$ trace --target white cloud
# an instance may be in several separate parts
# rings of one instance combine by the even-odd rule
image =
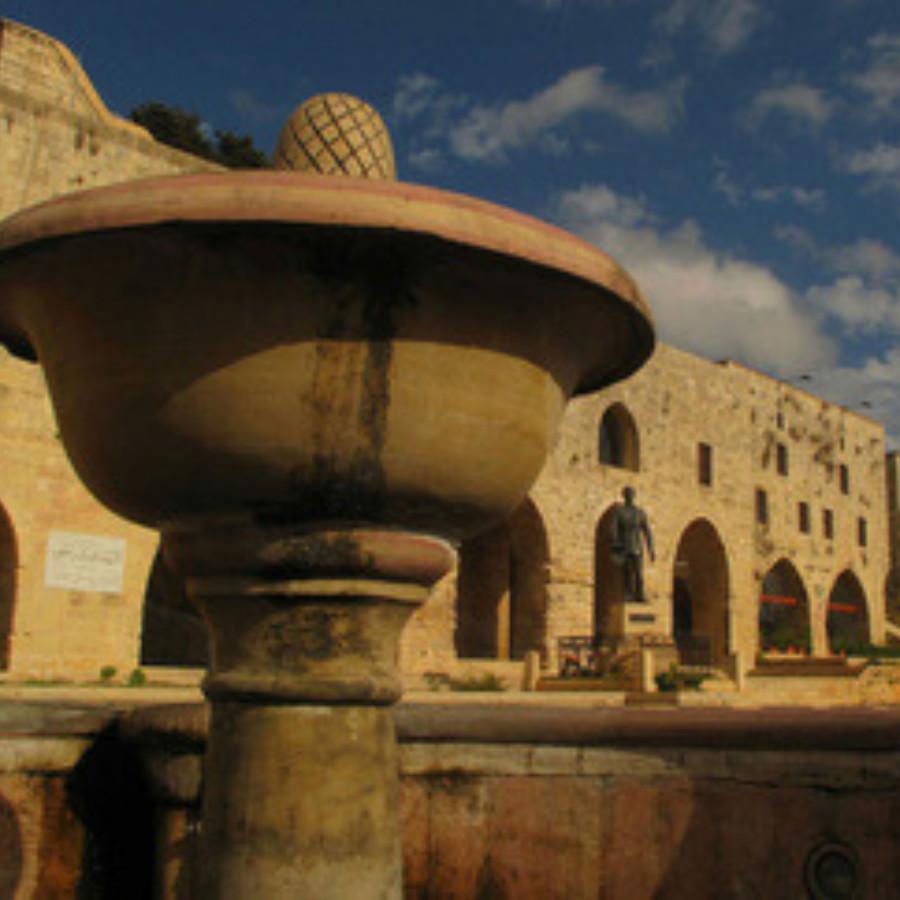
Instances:
[[[757,0],[671,0],[666,9],[655,18],[654,23],[657,28],[670,35],[691,28],[700,32],[713,50],[720,54],[730,53],[742,46],[763,23],[765,18],[761,5]]]
[[[745,192],[742,187],[732,180],[726,168],[722,167],[717,169],[713,182],[713,189],[724,196],[730,206],[737,207],[743,205],[744,201]]]
[[[744,116],[745,125],[754,129],[770,116],[778,115],[799,126],[818,128],[825,124],[833,114],[834,104],[825,97],[822,91],[802,82],[796,82],[789,84],[763,89],[753,97],[749,109]]]
[[[655,132],[668,130],[680,114],[685,82],[679,79],[661,91],[632,91],[608,82],[601,66],[590,66],[571,71],[550,86],[526,99],[493,106],[475,106],[450,132],[451,148],[462,158],[478,160],[502,160],[508,150],[533,143],[568,119],[589,112],[606,114],[640,131]]]
[[[432,173],[442,169],[444,162],[444,157],[439,149],[431,147],[426,147],[411,150],[406,157],[412,167],[426,173]]]
[[[809,232],[795,226],[779,226],[774,231],[775,237],[806,255],[822,269],[835,275],[833,280],[811,286],[805,293],[805,303],[819,314],[837,320],[849,336],[870,333],[900,335],[900,254],[881,241],[863,237],[850,244],[820,245]]]
[[[810,288],[806,295],[811,306],[838,319],[850,333],[874,332],[889,329],[895,333],[900,329],[900,294],[885,287],[872,286],[860,275],[845,275],[826,285],[817,285]]]
[[[791,198],[797,205],[815,212],[823,212],[826,206],[826,195],[824,189],[807,189],[800,187],[794,187],[789,189],[789,194]]]
[[[791,290],[764,266],[717,252],[707,244],[698,225],[688,220],[669,230],[661,227],[642,201],[617,194],[604,185],[589,185],[561,196],[558,212],[564,225],[614,255],[636,279],[653,307],[663,340],[712,358],[730,357],[761,369],[783,375],[829,365],[835,356],[835,345],[819,328],[816,319],[804,310]]]
[[[894,347],[881,356],[868,357],[859,367],[838,366],[825,368],[814,372],[808,387],[821,396],[885,423],[889,444],[896,448],[900,441],[900,393],[896,388],[900,375],[900,348]]]
[[[260,101],[251,91],[240,89],[234,89],[228,93],[227,98],[229,103],[236,112],[244,118],[257,124],[286,119],[289,112],[288,108]]]
[[[868,150],[858,150],[849,155],[842,163],[843,169],[851,174],[866,178],[866,187],[871,190],[890,189],[900,191],[900,145],[892,145],[880,143]]]
[[[400,76],[392,102],[393,112],[399,119],[410,119],[415,118],[422,114],[434,100],[438,90],[438,83],[437,79],[423,72],[417,72],[407,75]]]
[[[806,188],[798,186],[758,186],[751,189],[746,188],[732,178],[726,164],[716,161],[717,168],[713,181],[713,189],[724,196],[728,203],[734,207],[743,206],[748,198],[756,203],[772,204],[787,200],[805,209],[815,212],[822,212],[826,204],[826,195],[824,190],[819,188]]]
[[[879,33],[868,40],[869,57],[867,68],[848,77],[849,82],[866,94],[871,105],[869,112],[874,115],[882,116],[886,114],[900,113],[900,34]]]

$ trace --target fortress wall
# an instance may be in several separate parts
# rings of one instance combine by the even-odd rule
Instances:
[[[0,20],[0,218],[17,210],[64,193],[145,176],[194,171],[216,171],[220,166],[156,143],[144,129],[111,113],[97,94],[79,63],[65,46],[49,36],[9,20]]]
[[[142,607],[146,578],[158,543],[155,533],[131,525],[107,512],[82,488],[61,447],[40,370],[1,353],[0,360],[0,504],[7,514],[15,548],[15,569],[0,563],[0,666],[17,678],[95,678],[101,666],[112,665],[125,675],[138,664]],[[109,112],[71,52],[55,39],[15,22],[0,19],[0,218],[24,207],[71,191],[156,174],[216,170],[216,165],[156,143],[144,129]],[[45,579],[49,537],[54,531],[125,540],[123,590],[114,592],[48,586]]]
[[[0,500],[12,531],[16,552],[16,570],[4,583],[3,607],[12,603],[11,636],[0,633],[0,644],[8,639],[7,667],[16,678],[97,678],[100,666],[113,665],[124,675],[137,665],[144,587],[157,540],[155,533],[133,526],[99,506],[80,484],[57,438],[55,424],[39,368],[12,358],[2,351],[0,374]],[[125,541],[121,591],[90,589],[92,563],[86,558],[81,576],[69,574],[85,587],[59,587],[47,583],[48,541],[55,531]],[[103,571],[103,561],[93,565],[94,578]]]

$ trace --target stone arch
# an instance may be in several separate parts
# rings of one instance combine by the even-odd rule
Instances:
[[[639,434],[633,417],[624,404],[616,402],[607,409],[601,419],[598,432],[598,457],[600,463],[638,472],[640,465]]]
[[[761,652],[784,651],[793,648],[809,654],[811,647],[810,616],[807,592],[802,579],[795,566],[787,558],[782,558],[771,567],[763,578],[759,606],[759,648]]]
[[[6,510],[0,504],[0,669],[8,669],[11,661],[11,643],[16,610],[18,587],[18,550],[15,532]]]
[[[826,628],[829,650],[833,653],[860,650],[871,642],[866,596],[860,581],[851,569],[845,569],[835,580],[828,598],[826,621]]]
[[[707,518],[697,518],[683,530],[678,543],[673,566],[673,635],[684,663],[722,663],[729,653],[729,603],[730,585],[729,568],[725,548],[717,529]]]
[[[160,549],[158,549],[146,584],[144,600],[140,656],[141,664],[149,666],[202,667],[208,663],[208,642],[206,628],[200,613],[187,596],[182,579],[168,566]]]
[[[624,585],[622,568],[614,562],[612,550],[613,539],[612,528],[612,520],[617,504],[613,504],[603,514],[598,521],[595,531],[594,550],[594,639],[601,640],[617,636],[621,629],[616,617],[616,612],[624,602]]]
[[[546,531],[541,515],[533,502],[527,499],[509,519],[487,532],[464,542],[460,548],[457,581],[457,612],[456,651],[459,658],[522,659],[528,650],[546,651],[547,565],[549,557]]]

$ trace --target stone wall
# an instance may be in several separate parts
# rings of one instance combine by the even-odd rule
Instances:
[[[898,718],[897,710],[761,711],[631,711],[402,704],[398,710],[404,896],[410,900],[433,897],[636,900],[649,897],[721,900],[760,897],[857,896],[885,900],[900,895],[896,848],[900,833]],[[196,897],[201,761],[207,726],[202,704],[150,708],[119,715],[99,707],[77,711],[44,705],[0,705],[0,889],[7,897],[92,895],[180,899]],[[810,892],[810,879],[817,877],[819,894]]]
[[[10,20],[0,20],[0,217],[60,194],[144,176],[219,169],[217,165],[156,143],[143,128],[110,113],[68,48],[49,36]]]
[[[133,526],[106,512],[82,488],[60,446],[40,370],[11,358],[0,352],[0,599],[0,667],[18,679],[96,678],[101,666],[112,666],[125,675],[138,664],[142,606],[146,581],[157,543],[156,534]],[[109,112],[70,51],[53,38],[10,20],[0,20],[0,218],[24,207],[75,190],[156,174],[217,170],[218,166],[156,143],[144,129]],[[95,564],[93,585],[89,573],[68,577],[68,586],[48,583],[48,549],[51,536],[63,537],[54,559],[73,550],[64,535],[80,535],[82,559],[101,548],[118,548],[102,539],[124,542],[121,586],[110,590],[96,589],[102,562]]]

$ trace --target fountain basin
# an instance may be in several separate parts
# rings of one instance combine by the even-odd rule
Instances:
[[[653,349],[649,312],[630,278],[604,253],[561,230],[486,202],[408,184],[267,172],[155,178],[69,195],[15,215],[0,225],[0,333],[13,352],[41,359],[65,445],[80,476],[102,502],[128,519],[163,528],[179,522],[239,517],[297,528],[305,522],[332,521],[378,523],[458,539],[508,514],[520,502],[543,463],[567,398],[625,377],[641,365]]]

